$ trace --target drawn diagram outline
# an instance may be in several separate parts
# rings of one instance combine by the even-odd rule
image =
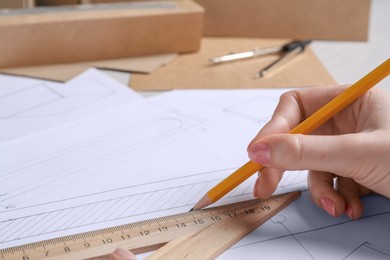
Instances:
[[[0,96],[0,106],[2,109],[0,113],[0,120],[16,118],[43,117],[63,114],[97,101],[108,97],[115,94],[116,90],[94,78],[86,78],[82,80],[78,80],[78,84],[84,85],[84,89],[79,87],[75,88],[72,84],[68,85],[64,85],[52,86],[42,82],[42,83],[32,85],[12,91]]]
[[[390,241],[387,239],[390,234],[390,230],[387,226],[390,222],[390,201],[379,196],[373,196],[365,199],[364,203],[366,206],[373,203],[377,203],[358,220],[352,220],[345,216],[337,218],[329,216],[310,201],[309,191],[304,191],[298,202],[282,211],[261,227],[252,234],[245,238],[237,244],[229,251],[221,256],[222,259],[234,259],[243,252],[252,252],[256,251],[268,259],[279,259],[282,257],[305,259],[389,259],[390,253]],[[304,206],[305,212],[299,212],[300,205]],[[285,250],[276,252],[281,245]],[[311,221],[305,221],[301,219],[307,217]]]

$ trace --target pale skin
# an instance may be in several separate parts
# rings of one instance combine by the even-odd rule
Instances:
[[[110,260],[135,260],[137,259],[135,255],[131,252],[127,250],[121,248],[117,248],[112,254],[111,253]]]
[[[254,189],[254,196],[258,198],[267,198],[271,196],[281,179],[285,170],[309,170],[308,185],[313,201],[331,215],[337,217],[344,213],[352,219],[358,219],[363,214],[363,206],[359,197],[373,193],[377,193],[390,198],[390,100],[390,96],[380,89],[372,89],[348,107],[340,112],[310,135],[286,134],[291,129],[347,88],[349,86],[324,86],[294,90],[282,95],[272,118],[248,146],[248,154],[251,160],[267,166],[260,173]]]
[[[309,170],[308,179],[308,185],[312,199],[315,203],[329,214],[336,217],[345,214],[352,219],[359,219],[363,212],[363,206],[360,200],[361,196],[377,193],[390,198],[390,95],[379,89],[372,89],[356,101],[309,135],[298,135],[286,134],[295,126],[347,88],[349,86],[323,86],[293,90],[282,95],[272,118],[260,131],[248,147],[248,154],[251,160],[259,163],[265,166],[255,184],[253,193],[255,197],[265,199],[273,194],[283,175],[285,170]],[[122,249],[117,249],[111,256],[111,260],[132,260],[136,257],[129,251]]]

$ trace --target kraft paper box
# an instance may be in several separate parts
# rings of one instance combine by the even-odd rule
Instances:
[[[311,39],[324,40],[367,40],[368,36],[370,4],[370,0],[194,0],[205,8],[205,20],[204,35],[209,36],[221,36],[271,38]],[[126,2],[135,0],[81,0],[82,3]]]
[[[46,7],[36,8],[32,11],[19,12],[9,15],[0,16],[0,67],[15,67],[84,61],[110,59],[169,53],[180,53],[193,52],[199,50],[202,33],[204,12],[202,7],[192,1],[182,0],[184,1],[165,1],[150,3],[142,2],[122,3],[105,5],[100,8],[90,8],[71,6],[55,7],[57,11],[53,11],[52,7]],[[51,12],[41,12],[49,8]]]
[[[370,0],[241,0],[195,0],[206,9],[204,34],[208,36],[226,36],[249,37],[278,38],[311,39],[328,40],[367,40],[368,34],[370,4]]]
[[[0,0],[0,9],[5,9],[22,8],[31,8],[35,6],[34,0]]]

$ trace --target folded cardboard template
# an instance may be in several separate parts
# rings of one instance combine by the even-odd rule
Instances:
[[[145,2],[122,3],[97,6],[92,5],[80,7],[72,6],[35,8],[30,11],[17,10],[13,13],[0,17],[0,67],[13,67],[109,59],[168,53],[177,53],[198,51],[203,27],[203,8],[190,0],[177,1]]]
[[[120,71],[130,72],[145,73],[143,74],[151,73],[160,67],[166,65],[177,57],[177,54],[159,54],[161,55],[146,56],[129,58],[108,60],[72,63],[59,64],[24,67],[8,68],[0,69],[0,72],[15,75],[24,76],[59,81],[67,81],[91,67]]]
[[[289,40],[272,40],[240,38],[206,38],[202,39],[202,45],[201,50],[197,53],[181,55],[167,66],[160,68],[149,75],[132,74],[131,83],[131,87],[136,90],[157,90],[180,89],[226,89],[249,88],[288,87],[293,87],[328,84],[335,84],[334,80],[315,55],[309,48],[285,64],[279,70],[268,77],[257,79],[254,78],[255,73],[276,59],[277,55],[272,55],[234,62],[214,66],[209,64],[208,60],[214,57],[224,55],[230,53],[250,50],[256,47],[260,48],[280,45],[285,44]]]
[[[263,37],[268,38],[322,39],[327,40],[367,40],[368,35],[370,0],[271,0],[247,0],[243,1],[231,0],[195,0],[206,9],[204,35],[213,36]]]

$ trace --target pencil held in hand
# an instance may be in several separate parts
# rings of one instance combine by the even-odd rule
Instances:
[[[343,92],[306,119],[299,124],[288,133],[292,134],[308,134],[320,126],[335,115],[367,92],[371,88],[390,74],[390,59],[387,60],[364,77]],[[223,180],[210,190],[209,190],[193,208],[195,210],[204,208],[217,201],[255,173],[265,167],[255,162],[249,161],[240,168]]]

